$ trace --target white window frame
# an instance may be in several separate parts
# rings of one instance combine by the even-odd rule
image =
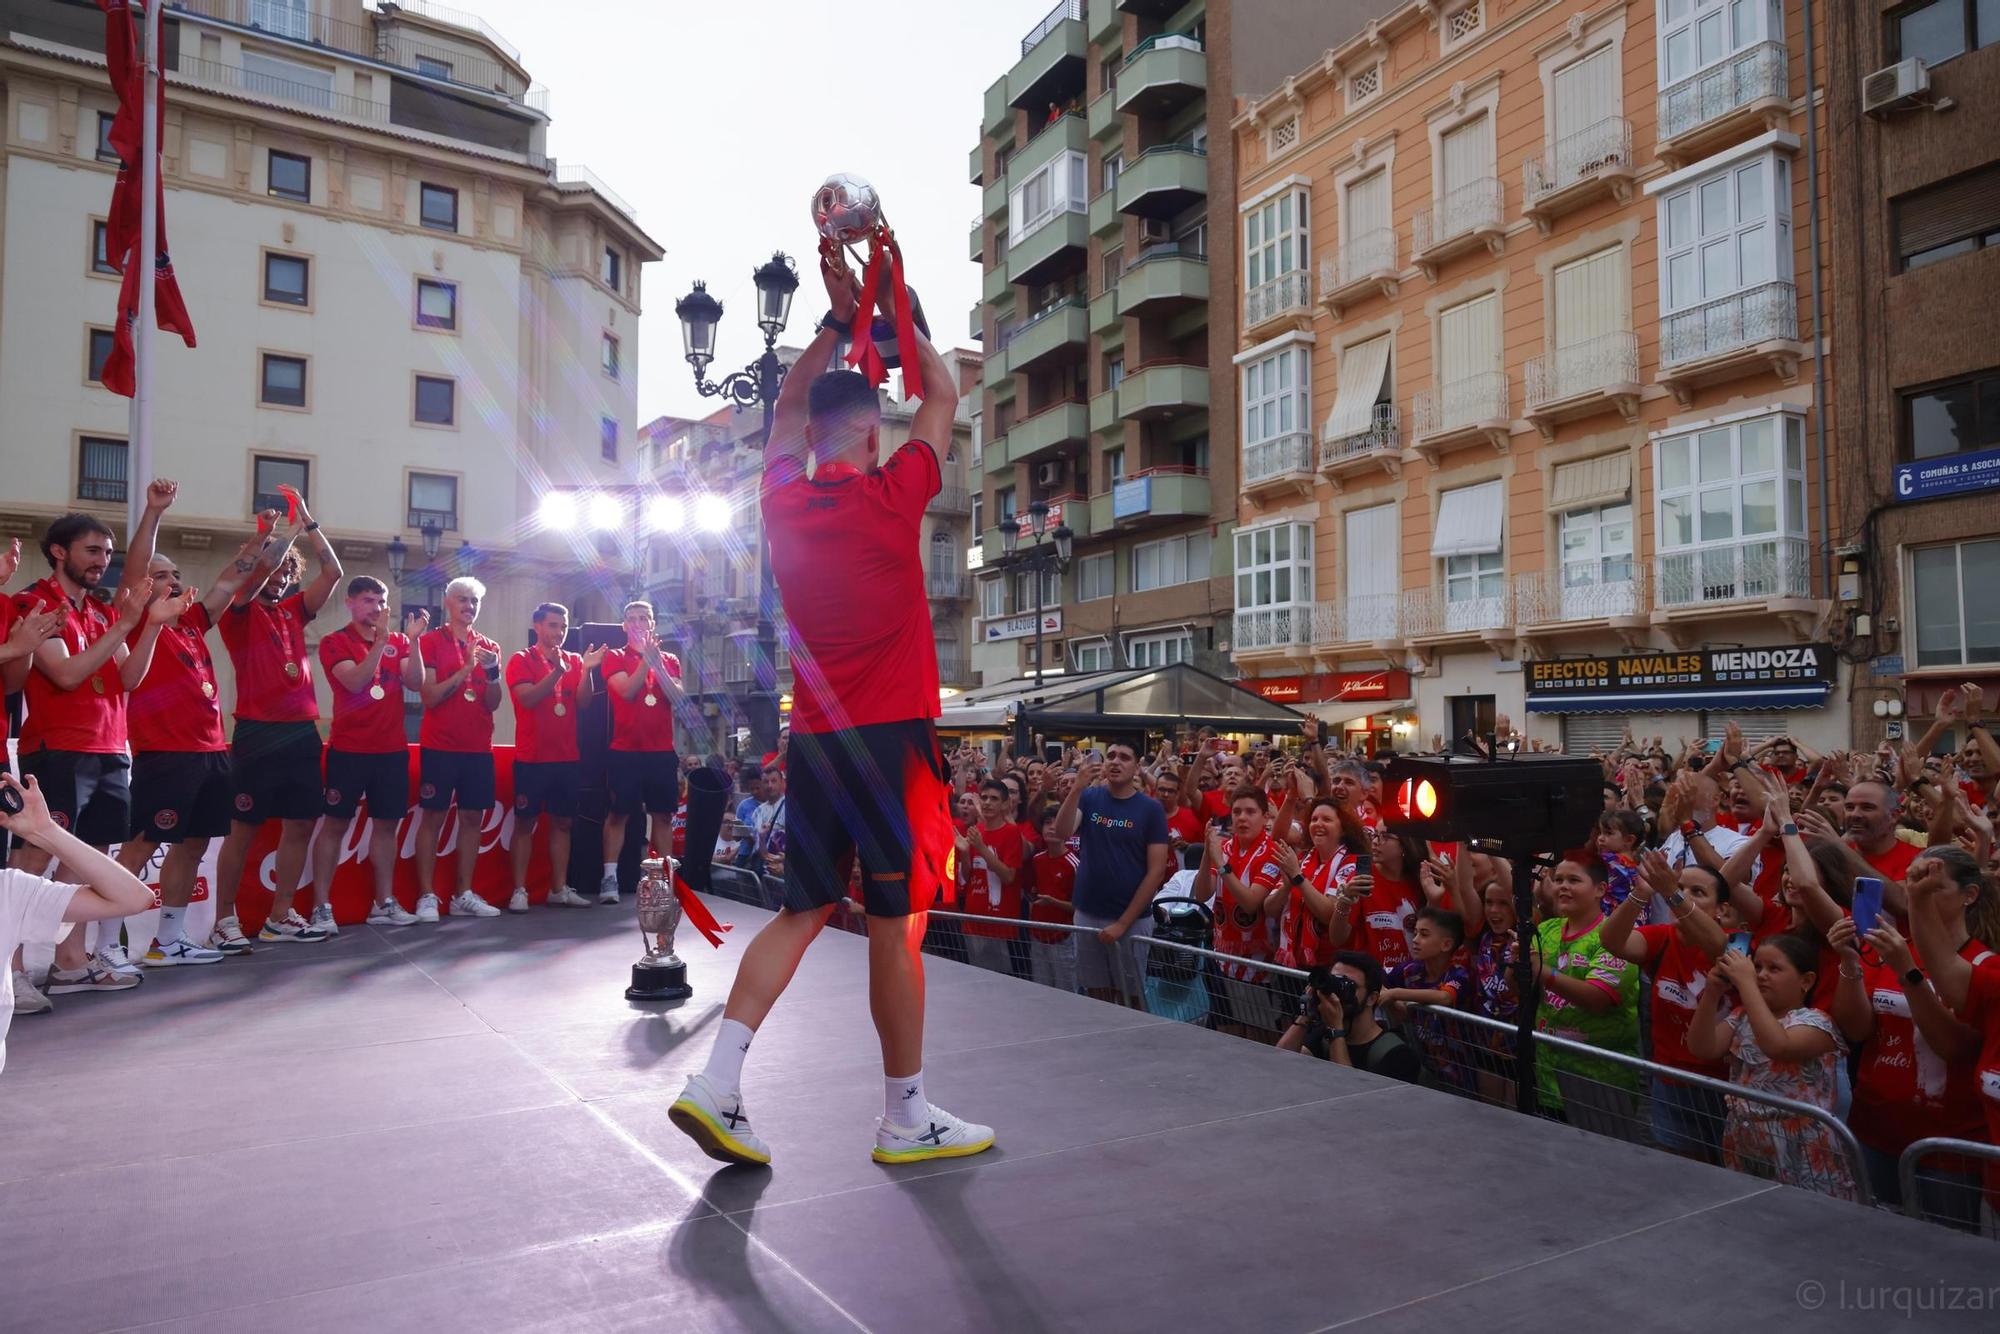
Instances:
[[[1712,170],[1674,181],[1672,188],[1659,191],[1657,202],[1659,305],[1663,318],[1775,282],[1795,282],[1792,237],[1790,157],[1774,148],[1744,158],[1732,157]],[[1726,245],[1729,252],[1731,280],[1726,289],[1710,291],[1708,257]],[[1705,230],[1704,209],[1709,199],[1720,199],[1729,212],[1727,223],[1713,231]],[[1742,212],[1743,187],[1752,180],[1765,193],[1761,211],[1751,216]],[[1744,278],[1746,255],[1765,261],[1769,271],[1749,281]],[[1685,293],[1675,290],[1676,264],[1682,260],[1693,288]],[[1720,193],[1706,193],[1716,184],[1722,187]]]
[[[1739,414],[1653,436],[1656,553],[1660,568],[1656,578],[1659,604],[1677,606],[1740,600],[1760,595],[1739,586],[1755,581],[1738,570],[1739,555],[1751,547],[1770,546],[1779,559],[1788,553],[1804,563],[1807,511],[1803,414],[1783,409]],[[1743,525],[1746,490],[1768,486],[1774,511],[1773,528],[1746,535]],[[1728,587],[1733,591],[1712,599],[1699,596],[1668,602],[1675,584],[1667,575],[1671,562],[1688,562],[1691,588]],[[1704,537],[1704,501],[1713,504],[1727,496],[1729,532]],[[1746,439],[1754,446],[1759,435],[1770,441],[1771,466],[1746,473],[1743,467]],[[1727,448],[1727,472],[1710,475],[1702,469],[1704,442],[1712,454]],[[1682,510],[1689,539],[1680,536]]]
[[[2000,538],[1988,536],[1959,542],[1912,548],[1909,553],[1906,603],[1911,623],[1910,645],[1915,656],[1909,665],[1915,668],[1980,667],[2000,662],[2000,656],[1976,659],[1969,658],[1969,623],[1974,605],[1974,590],[1969,587],[1965,569],[1965,550],[1971,547],[1990,548],[2000,560]],[[1916,567],[1921,554],[1949,550],[1954,554],[1957,645],[1956,657],[1948,659],[1924,656],[1923,633],[1926,620],[1923,604],[1919,601]],[[1979,584],[1979,595],[1988,607],[1992,605],[1992,587]]]
[[[1312,428],[1310,346],[1294,343],[1245,363],[1242,368],[1243,444],[1247,448]]]
[[[1460,0],[1462,2],[1448,5],[1439,13],[1440,52],[1447,53],[1477,40],[1488,32],[1489,28],[1484,11],[1484,0]],[[1470,29],[1461,35],[1454,37],[1454,21],[1468,10],[1477,11]]]
[[[1658,0],[1657,27],[1657,56],[1658,86],[1663,90],[1682,83],[1705,70],[1724,63],[1749,48],[1766,41],[1785,42],[1783,19],[1776,12],[1781,0]],[[1712,18],[1719,21],[1721,41],[1713,56],[1701,58],[1699,29]],[[1674,44],[1685,35],[1688,63],[1683,67],[1675,67]]]
[[[1237,529],[1235,536],[1234,561],[1237,612],[1311,606],[1313,599],[1313,526],[1310,522],[1278,522]]]
[[[1036,608],[1033,583],[1029,582],[1035,571],[1016,571],[1010,578],[1010,588],[1015,614],[1032,614]],[[1042,584],[1041,608],[1046,611],[1060,607],[1063,603],[1060,571],[1049,565],[1041,570]]]
[[[1379,57],[1351,69],[1342,69],[1342,86],[1345,112],[1349,113],[1372,104],[1380,98],[1386,83],[1387,74],[1386,59]],[[1372,71],[1375,77],[1375,89],[1357,98],[1354,94],[1355,83]]]
[[[1445,596],[1447,604],[1464,604],[1503,596],[1505,589],[1505,555],[1504,550],[1446,557],[1444,561]]]
[[[1085,154],[1067,149],[1057,154],[1011,190],[1009,200],[1008,244],[1011,249],[1065,213],[1087,211],[1086,185],[1087,163]],[[1030,195],[1038,192],[1040,199],[1030,208]]]
[[[1194,651],[1192,631],[1185,629],[1176,629],[1167,631],[1132,634],[1125,637],[1125,653],[1127,665],[1134,668],[1154,668],[1192,660]]]
[[[1107,599],[1115,595],[1115,553],[1105,552],[1078,558],[1077,564],[1077,602],[1084,602]]]
[[[1205,530],[1135,545],[1130,552],[1130,590],[1137,593],[1206,580],[1209,576],[1210,552],[1209,537]],[[1152,582],[1143,581],[1140,572],[1149,559],[1154,563]]]
[[[980,611],[982,619],[998,619],[1006,616],[1007,579],[1003,576],[979,580]]]
[[[1085,641],[1071,641],[1069,646],[1072,670],[1080,674],[1112,670],[1116,665],[1112,646],[1108,639],[1100,639]]]
[[[1310,267],[1310,195],[1307,186],[1289,186],[1243,207],[1241,225],[1244,242],[1244,290],[1246,294]]]

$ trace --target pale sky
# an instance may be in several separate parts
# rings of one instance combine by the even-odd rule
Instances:
[[[877,0],[849,5],[799,0],[569,0],[456,0],[459,7],[479,14],[520,51],[531,75],[552,90],[550,152],[560,161],[589,166],[636,209],[641,226],[666,249],[665,258],[644,270],[639,396],[641,424],[661,415],[700,416],[720,405],[694,393],[673,304],[700,277],[726,308],[711,376],[749,362],[762,350],[750,273],[776,247],[795,257],[802,280],[784,342],[803,343],[827,303],[816,269],[809,197],[826,175],[843,171],[866,177],[880,192],[940,347],[967,345],[969,308],[979,299],[980,272],[966,248],[981,194],[967,179],[968,153],[978,141],[985,89],[1018,58],[1020,40],[1051,8],[1055,0]]]

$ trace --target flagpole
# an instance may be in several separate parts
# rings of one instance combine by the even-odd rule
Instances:
[[[129,437],[128,521],[127,540],[136,532],[144,510],[147,487],[153,476],[153,406],[158,217],[160,202],[159,156],[160,152],[159,95],[161,35],[162,27],[157,0],[148,0],[144,7],[142,98],[142,147],[138,181],[141,191],[140,238],[135,262],[139,264],[138,305],[133,339],[136,389],[130,406]]]

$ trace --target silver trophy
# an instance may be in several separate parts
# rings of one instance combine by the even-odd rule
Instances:
[[[631,983],[624,993],[629,1000],[649,1001],[678,1000],[692,996],[692,989],[686,981],[686,965],[675,952],[673,940],[684,911],[674,888],[674,864],[672,859],[651,858],[642,862],[636,897],[639,927],[646,952],[631,969]]]
[[[855,271],[865,276],[881,249],[894,250],[900,263],[900,252],[892,230],[886,226],[880,196],[869,181],[851,174],[841,173],[828,177],[814,193],[811,209],[814,224],[823,238],[822,253],[830,258],[844,248],[853,259]],[[895,291],[887,264],[882,268],[869,335],[886,367],[896,370],[902,363],[894,316]],[[916,290],[905,283],[903,290],[910,304],[913,325],[928,339],[931,333]],[[868,251],[865,260],[854,248],[865,245]]]

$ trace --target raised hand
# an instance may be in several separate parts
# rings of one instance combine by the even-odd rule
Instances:
[[[582,665],[585,670],[592,670],[600,666],[607,652],[607,645],[599,644],[585,651],[581,658]]]
[[[114,613],[117,622],[129,626],[136,626],[144,619],[150,603],[158,596],[151,580],[120,588],[114,595]]]
[[[1301,724],[1301,734],[1303,742],[1308,746],[1318,744],[1320,739],[1321,724],[1317,714],[1307,713]]]
[[[189,586],[178,596],[162,596],[151,603],[147,612],[148,620],[153,623],[167,625],[176,624],[189,607],[199,600],[199,589]]]
[[[830,246],[821,253],[820,272],[829,297],[830,304],[834,317],[844,322],[852,319],[858,308],[861,281],[847,261],[844,252]]]
[[[1273,844],[1273,858],[1287,879],[1301,874],[1300,860],[1296,851],[1287,841],[1280,839]]]
[[[1906,940],[1884,916],[1878,920],[1878,924],[1866,934],[1865,939],[1874,946],[1879,956],[1898,974],[1906,973],[1916,966],[1914,958]],[[1831,933],[1828,942],[1832,944]],[[1851,918],[1846,920],[1851,924]]]
[[[156,478],[149,483],[147,489],[146,508],[150,511],[163,512],[173,504],[177,496],[178,484],[170,479]]]
[[[428,610],[419,609],[414,611],[406,612],[403,624],[405,635],[413,639],[427,632],[430,627],[430,618]]]
[[[12,790],[21,800],[22,808],[17,814],[8,815],[0,808],[0,827],[20,838],[30,842],[37,842],[56,827],[36,778],[32,776],[27,777],[24,783],[13,778],[10,774],[0,771],[0,785]]]
[[[59,629],[65,617],[61,610],[51,608],[19,616],[10,628],[6,642],[21,652],[15,656],[23,656],[37,647]]]
[[[498,664],[498,653],[493,649],[482,646],[476,649],[474,655],[476,661],[481,668],[489,668]]]
[[[1641,859],[1641,872],[1634,882],[1633,893],[1648,900],[1655,896],[1668,896],[1678,891],[1678,880],[1670,862],[1661,851],[1654,849],[1644,853]]]
[[[1958,688],[1961,701],[1960,716],[1968,725],[1979,722],[1983,714],[1984,704],[1983,688],[1978,683],[1966,682]]]
[[[1755,966],[1750,958],[1740,950],[1730,948],[1725,951],[1717,965],[1729,985],[1741,996],[1756,990]]]
[[[1843,916],[1826,934],[1826,941],[1829,948],[1848,959],[1858,959],[1859,955],[1855,923],[1851,917]]]
[[[14,536],[4,548],[0,548],[0,585],[10,581],[18,569],[21,556],[21,539]]]
[[[1093,787],[1102,781],[1103,766],[1101,761],[1094,759],[1087,759],[1078,767],[1077,782],[1078,787]]]

